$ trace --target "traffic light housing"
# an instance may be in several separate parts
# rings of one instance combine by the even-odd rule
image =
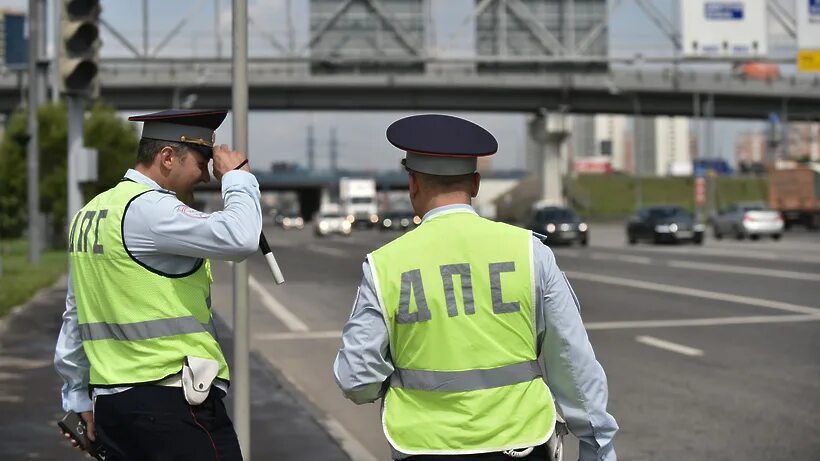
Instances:
[[[99,0],[62,0],[61,30],[60,71],[61,92],[67,94],[95,98],[99,95],[99,50],[101,43],[99,37],[99,17],[101,9]]]

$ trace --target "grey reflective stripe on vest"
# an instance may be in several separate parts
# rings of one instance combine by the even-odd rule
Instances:
[[[483,369],[460,371],[435,371],[404,369],[396,368],[391,377],[390,385],[393,387],[416,390],[450,392],[469,391],[494,388],[525,382],[541,377],[542,373],[537,361],[533,360],[491,369]]]
[[[99,322],[79,325],[81,340],[101,340],[112,339],[130,341],[141,340],[185,334],[207,332],[215,337],[215,330],[212,323],[202,324],[193,316],[154,320],[124,324],[118,324]]]

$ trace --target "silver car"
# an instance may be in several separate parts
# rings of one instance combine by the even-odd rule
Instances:
[[[731,235],[739,240],[748,237],[756,241],[760,236],[769,236],[775,240],[780,239],[784,225],[782,217],[778,211],[768,208],[765,204],[755,202],[751,203],[740,203],[734,204],[719,212],[712,220],[713,233],[716,239],[720,239],[725,235]]]

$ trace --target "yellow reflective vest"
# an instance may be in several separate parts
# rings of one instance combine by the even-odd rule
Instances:
[[[115,187],[95,197],[75,215],[71,223],[68,249],[71,261],[72,285],[76,300],[80,334],[84,350],[90,362],[90,385],[100,387],[130,385],[156,382],[181,371],[184,357],[191,356],[216,360],[220,365],[218,378],[228,381],[229,375],[228,366],[217,342],[208,301],[211,280],[209,265],[200,261],[190,272],[182,274],[164,274],[137,261],[123,243],[123,220],[129,204],[139,196],[152,190],[147,186],[124,179]]]
[[[391,356],[395,367],[384,401],[382,420],[386,437],[396,450],[409,454],[462,454],[491,452],[543,444],[551,436],[555,423],[554,402],[538,365],[535,326],[532,238],[529,231],[484,219],[468,211],[457,210],[425,220],[420,227],[368,255],[389,335]]]

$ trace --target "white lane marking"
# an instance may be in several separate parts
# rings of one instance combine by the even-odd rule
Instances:
[[[280,303],[265,289],[253,275],[249,275],[249,287],[258,294],[267,310],[279,319],[290,331],[305,332],[309,331],[308,326],[303,322],[299,318]]]
[[[820,274],[771,269],[753,268],[742,266],[723,264],[706,263],[693,261],[675,260],[671,260],[666,263],[667,267],[699,270],[752,275],[757,275],[798,280],[820,281]],[[595,252],[590,254],[590,258],[594,260],[607,260],[620,261],[639,264],[651,264],[653,260],[648,257],[635,256]],[[567,256],[580,256],[576,254]]]
[[[261,333],[254,335],[254,339],[261,340],[288,340],[311,339],[332,339],[341,338],[341,331],[337,330],[332,330],[330,331],[320,331],[298,332]]]
[[[614,285],[688,296],[767,308],[802,314],[820,314],[820,308],[798,305],[789,303],[709,291],[677,286],[609,276],[571,271],[565,271],[568,277],[584,280]]]
[[[636,341],[647,345],[674,352],[689,356],[702,356],[703,352],[702,350],[679,344],[667,341],[657,338],[649,336],[636,336]]]
[[[326,417],[322,423],[330,436],[339,442],[340,446],[351,459],[353,461],[376,461],[379,459],[364,447],[339,421],[331,417]]]
[[[753,252],[743,252],[738,249],[732,249],[708,247],[703,248],[691,246],[667,248],[659,247],[653,247],[631,246],[627,248],[615,245],[604,245],[606,249],[669,254],[694,254],[706,256],[724,256],[741,259],[780,261],[785,260],[787,261],[817,263],[817,256],[795,255],[788,255],[756,250]]]
[[[820,315],[773,315],[726,317],[661,320],[615,321],[591,322],[585,324],[586,330],[603,330],[680,327],[701,326],[736,325],[747,324],[778,323],[820,321]]]
[[[652,259],[648,257],[615,254],[597,253],[591,253],[590,258],[594,260],[610,260],[621,261],[640,264],[648,264],[652,263]]]
[[[820,281],[820,274],[795,272],[791,271],[757,268],[732,265],[695,262],[689,261],[673,260],[668,262],[668,266],[672,267],[710,271],[756,275],[775,277],[799,280]]]

